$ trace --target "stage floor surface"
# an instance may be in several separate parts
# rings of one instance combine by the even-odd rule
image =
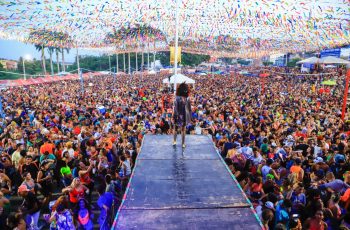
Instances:
[[[114,221],[113,229],[242,229],[253,230],[262,228],[253,212],[251,206],[231,175],[221,158],[217,153],[210,136],[192,135],[186,135],[186,149],[181,147],[180,135],[178,135],[177,146],[172,146],[172,135],[145,135],[142,146],[124,201]]]

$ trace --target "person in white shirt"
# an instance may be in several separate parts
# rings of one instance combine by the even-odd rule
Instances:
[[[258,148],[254,147],[253,150],[253,154],[254,156],[253,163],[256,167],[257,166],[262,162],[263,158],[260,153]]]
[[[244,145],[245,146],[240,148],[239,147],[238,152],[244,155],[246,159],[252,160],[254,159],[253,150],[249,145],[249,141],[246,141]]]
[[[17,144],[17,148],[16,151],[14,151],[11,157],[12,164],[14,165],[17,170],[18,170],[19,166],[19,161],[20,161],[22,157],[20,153],[22,149],[23,150],[24,149],[23,144]]]

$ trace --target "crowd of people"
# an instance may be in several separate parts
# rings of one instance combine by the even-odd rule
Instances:
[[[2,102],[6,117],[0,120],[0,226],[5,226],[9,229],[36,229],[50,225],[50,229],[109,229],[126,188],[145,134],[172,134],[172,92],[162,82],[163,76],[98,76],[84,80],[84,87],[77,81],[65,81],[12,88],[1,92]],[[349,148],[347,142],[349,138],[348,124],[340,119],[344,77],[338,74],[322,76],[338,80],[338,85],[321,91],[320,78],[298,78],[287,75],[278,78],[273,73],[266,78],[263,90],[258,78],[241,76],[237,73],[229,76],[216,75],[201,76],[189,75],[196,80],[195,88],[190,89],[191,112],[192,122],[185,127],[188,134],[210,135],[229,168],[247,195],[266,229],[350,229],[350,173]],[[19,196],[24,203],[14,208],[13,200]],[[99,210],[98,217],[94,211]]]

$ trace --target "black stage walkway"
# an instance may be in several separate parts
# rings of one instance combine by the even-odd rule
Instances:
[[[113,229],[182,229],[241,229],[250,230],[261,229],[260,223],[254,214],[251,206],[233,178],[222,160],[216,152],[212,141],[209,136],[189,135],[185,136],[187,145],[183,152],[179,134],[177,147],[172,147],[172,135],[146,135],[132,176],[122,204],[115,218]]]

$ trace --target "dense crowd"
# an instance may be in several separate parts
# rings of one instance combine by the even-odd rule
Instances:
[[[126,76],[120,77],[100,76],[84,80],[83,90],[80,81],[67,81],[12,88],[0,93],[6,117],[1,120],[0,139],[1,160],[0,165],[0,226],[5,226],[9,229],[35,229],[49,225],[51,229],[91,229],[96,228],[109,229],[129,180],[144,134],[172,134],[172,94],[162,82],[162,76]],[[258,78],[237,75],[225,76],[189,76],[196,80],[195,88],[191,88],[192,123],[185,126],[188,134],[211,135],[223,158],[249,198],[266,229],[332,229],[350,229],[350,215],[348,211],[350,200],[350,169],[347,124],[340,119],[344,76],[338,76],[338,72],[333,75],[326,75],[322,77],[336,79],[339,85],[326,88],[320,85],[320,77],[299,78],[286,75],[278,78],[273,74],[267,78],[263,92]],[[19,207],[14,207],[12,200],[19,196],[23,202]],[[94,210],[99,210],[98,219],[94,214]],[[92,198],[94,193],[98,198],[95,202]]]

